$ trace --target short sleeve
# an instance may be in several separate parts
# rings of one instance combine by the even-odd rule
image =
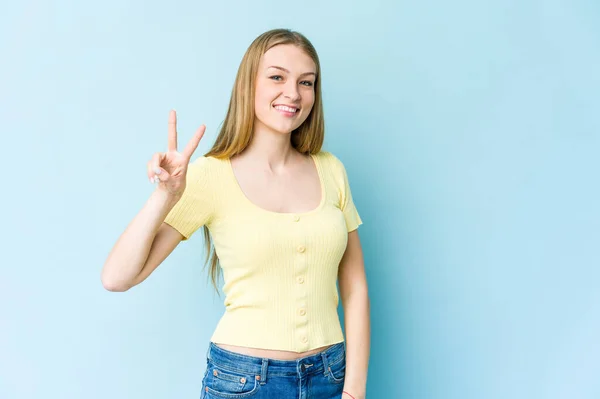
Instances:
[[[339,176],[340,176],[338,180],[341,184],[340,201],[340,208],[343,212],[347,227],[347,231],[350,232],[358,228],[363,223],[354,203],[347,173],[343,164],[337,157],[333,156],[335,164],[337,165]]]
[[[211,181],[212,174],[210,169],[211,163],[209,158],[203,156],[198,158],[189,164],[186,177],[186,188],[180,199],[167,215],[164,222],[179,231],[184,237],[184,241],[190,238],[193,233],[203,226],[209,224],[214,215],[216,201],[215,197],[216,193],[212,186]]]

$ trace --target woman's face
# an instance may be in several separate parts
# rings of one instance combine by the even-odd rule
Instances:
[[[316,78],[316,66],[311,57],[299,48],[293,45],[277,45],[268,50],[262,57],[259,65],[256,80],[255,107],[255,127],[260,128],[266,128],[275,132],[287,134],[298,128],[306,119],[310,113],[313,106],[315,97],[314,86]]]

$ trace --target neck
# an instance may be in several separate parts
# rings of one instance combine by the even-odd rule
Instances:
[[[270,169],[278,169],[286,166],[295,156],[297,152],[291,145],[291,132],[287,133],[283,133],[275,131],[265,126],[257,120],[255,127],[252,140],[248,147],[243,152],[243,157],[251,158],[255,161],[266,166]]]

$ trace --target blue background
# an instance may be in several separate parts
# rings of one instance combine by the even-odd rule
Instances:
[[[111,247],[154,189],[146,177],[146,163],[153,152],[166,150],[168,110],[175,107],[179,116],[180,143],[186,143],[201,122],[209,128],[195,156],[208,150],[224,117],[239,61],[250,42],[268,28],[287,27],[301,31],[315,44],[322,62],[327,131],[325,146],[346,164],[356,204],[365,223],[360,229],[372,301],[372,353],[367,397],[425,399],[596,399],[600,397],[600,289],[600,190],[598,182],[600,139],[600,3],[593,1],[364,1],[352,5],[345,1],[253,2],[37,1],[3,3],[0,19],[0,126],[2,130],[2,254],[0,282],[0,398],[85,399],[198,398],[208,342],[224,307],[207,282],[201,233],[179,247],[146,282],[125,293],[111,293],[102,289],[99,272]]]

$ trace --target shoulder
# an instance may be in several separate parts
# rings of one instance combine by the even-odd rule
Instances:
[[[214,188],[222,178],[227,160],[220,159],[209,156],[200,155],[190,160],[187,170],[187,181],[195,187],[199,189],[204,189],[209,186]]]
[[[191,159],[188,166],[188,170],[194,173],[205,174],[212,174],[217,173],[221,170],[223,170],[226,165],[227,159],[220,159],[210,156],[206,156],[202,155],[195,158]]]
[[[335,155],[331,152],[327,151],[321,151],[315,154],[315,155],[322,163],[328,169],[332,170],[336,174],[340,173],[344,174],[345,168],[343,162]]]
[[[201,155],[190,160],[190,166],[193,165],[196,167],[209,168],[217,168],[217,167],[227,161],[224,159],[220,159],[210,156]]]

